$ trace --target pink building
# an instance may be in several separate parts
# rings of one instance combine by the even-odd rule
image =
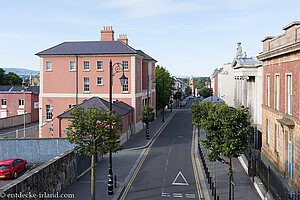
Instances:
[[[59,137],[58,126],[54,124],[53,135],[46,126],[47,123],[52,123],[52,120],[67,110],[74,105],[78,105],[85,100],[95,96],[109,101],[109,62],[111,59],[113,63],[122,63],[125,71],[125,76],[128,77],[128,83],[122,87],[119,80],[122,73],[116,74],[113,79],[113,101],[117,100],[122,101],[134,108],[133,123],[134,121],[133,133],[138,131],[142,128],[141,115],[142,106],[147,100],[145,84],[145,78],[147,73],[153,77],[155,76],[155,60],[140,50],[136,50],[128,45],[127,35],[121,34],[116,42],[114,39],[114,32],[110,26],[101,30],[101,41],[71,42],[65,42],[45,50],[36,54],[40,57],[41,61],[40,78],[40,137]],[[150,81],[149,88],[149,102],[155,107],[155,85]]]
[[[19,115],[23,115],[25,109],[25,113],[31,113],[31,120],[29,121],[33,122],[38,121],[39,117],[38,113],[39,113],[38,109],[39,95],[39,87],[37,86],[29,86],[24,93],[23,88],[22,86],[0,86],[0,97],[1,101],[0,110],[0,118],[12,117],[13,116]]]

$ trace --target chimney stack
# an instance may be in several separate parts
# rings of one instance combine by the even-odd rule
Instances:
[[[112,30],[112,26],[104,26],[102,31],[101,29],[101,41],[114,41],[114,31]]]
[[[117,40],[122,42],[126,44],[128,44],[128,39],[126,34],[120,34],[118,39]]]

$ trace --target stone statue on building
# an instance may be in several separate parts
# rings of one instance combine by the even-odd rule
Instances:
[[[236,58],[242,58],[243,56],[241,44],[239,41],[237,44],[238,45],[237,49]]]

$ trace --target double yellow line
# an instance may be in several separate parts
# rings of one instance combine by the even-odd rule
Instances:
[[[204,197],[203,196],[200,185],[199,180],[198,172],[197,169],[195,160],[194,155],[194,149],[195,145],[194,147],[195,139],[195,128],[193,128],[192,144],[191,147],[191,156],[193,168],[196,184],[198,195],[198,196],[200,200]]]
[[[134,172],[132,177],[131,178],[124,191],[120,199],[120,200],[124,200],[128,192],[131,187],[131,186],[137,175],[142,165],[150,150],[152,146],[156,140],[162,132],[164,129],[169,123],[175,114],[177,112],[175,111],[172,116],[171,115],[167,122],[163,125],[159,132],[155,137],[148,147],[147,148],[143,156]]]

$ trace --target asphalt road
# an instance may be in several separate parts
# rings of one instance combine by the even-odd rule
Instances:
[[[191,115],[188,110],[193,100],[190,100],[186,106],[175,114],[173,118],[154,142],[150,149],[141,166],[137,168],[136,173],[137,173],[134,179],[131,183],[129,182],[128,188],[124,190],[123,195],[121,195],[121,199],[132,200],[136,200],[145,199],[149,200],[186,199],[200,199],[200,195],[196,185],[196,175],[194,174],[193,163],[191,155],[192,140],[193,132]]]
[[[0,129],[0,139],[4,138],[16,138],[16,130],[19,130],[19,138],[24,136],[24,131],[23,133],[24,127],[24,125],[20,125],[20,126],[11,127],[11,128]],[[38,122],[32,122],[34,123],[30,123],[26,124],[25,128],[25,132],[26,136],[28,136],[37,133],[39,129],[37,128],[39,127]]]
[[[22,171],[20,174],[19,173],[17,179],[22,176],[28,172],[32,170],[38,166],[40,166],[35,164],[31,165],[33,164],[28,164],[28,166],[27,170]],[[14,179],[0,179],[0,189],[6,185],[14,181]]]

